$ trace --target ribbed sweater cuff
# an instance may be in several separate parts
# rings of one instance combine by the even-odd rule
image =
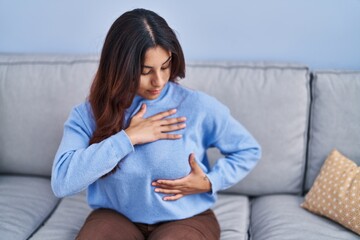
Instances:
[[[117,159],[119,160],[123,158],[127,155],[135,150],[134,147],[131,142],[129,137],[127,135],[124,130],[121,131],[111,137],[111,145]]]
[[[207,176],[211,183],[212,187],[212,193],[213,195],[217,193],[221,188],[221,177],[215,172],[209,172],[207,175]]]

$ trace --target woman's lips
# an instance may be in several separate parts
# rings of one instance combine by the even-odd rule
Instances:
[[[149,93],[153,95],[156,95],[160,93],[162,91],[160,90],[148,90]]]

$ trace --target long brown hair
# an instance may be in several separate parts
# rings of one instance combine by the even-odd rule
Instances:
[[[125,128],[124,123],[125,110],[129,108],[136,94],[139,84],[141,73],[141,67],[143,64],[146,51],[150,48],[157,46],[161,46],[172,54],[171,72],[169,81],[174,81],[178,78],[185,78],[185,62],[182,49],[178,40],[174,32],[162,17],[151,11],[143,9],[135,9],[121,15],[112,25],[107,34],[102,50],[98,69],[90,89],[89,99],[96,124],[96,128],[90,141],[89,144],[98,143]]]

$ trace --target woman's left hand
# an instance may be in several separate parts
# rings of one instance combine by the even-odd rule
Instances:
[[[155,186],[155,192],[167,194],[172,194],[172,196],[167,196],[162,199],[167,200],[177,200],[181,198],[186,195],[201,193],[207,192],[211,191],[211,183],[204,172],[196,162],[194,154],[190,154],[189,158],[189,162],[191,169],[190,174],[183,178],[174,180],[158,180],[153,182],[151,186]]]

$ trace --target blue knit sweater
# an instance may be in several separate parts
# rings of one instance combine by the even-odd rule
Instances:
[[[74,107],[65,123],[63,137],[55,158],[52,171],[52,188],[56,196],[62,197],[74,194],[87,189],[88,204],[93,208],[109,208],[117,211],[128,217],[131,221],[151,224],[163,221],[182,219],[187,218],[211,208],[216,200],[216,192],[230,187],[245,177],[256,164],[260,157],[261,152],[258,144],[245,128],[230,115],[228,108],[215,99],[201,92],[188,89],[175,83],[168,82],[158,98],[154,100],[147,100],[136,95],[130,108],[126,110],[125,123],[129,124],[132,116],[138,112],[142,103],[147,103],[146,118],[160,112],[174,108],[178,110],[172,117],[186,116],[186,128],[175,132],[183,135],[182,139],[172,140],[160,140],[150,143],[133,146],[125,132],[121,131],[96,144],[89,145],[89,141],[96,127],[89,102]],[[164,194],[155,192],[151,183],[158,179],[176,179],[184,177],[190,173],[189,158],[190,153],[195,153],[196,160],[202,169],[207,175],[212,185],[212,191],[207,193],[188,195],[176,201],[163,201]],[[225,157],[220,158],[211,169],[206,154],[207,148],[215,147],[219,149]],[[102,178],[101,177],[113,169],[116,165],[120,167],[115,173]]]

